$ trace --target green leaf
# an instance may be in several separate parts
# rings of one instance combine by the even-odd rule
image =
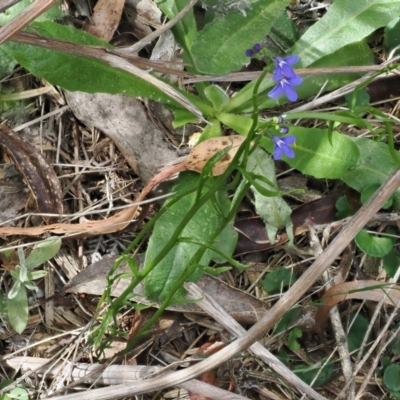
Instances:
[[[385,26],[396,16],[400,14],[400,2],[393,0],[359,0],[355,1],[341,0],[336,0],[331,5],[325,15],[308,29],[292,49],[292,54],[297,54],[300,58],[300,63],[301,67],[306,67],[324,56],[332,53],[344,46],[362,40],[378,28]]]
[[[351,326],[347,336],[348,338],[348,342],[349,352],[351,353],[359,349],[364,339],[365,334],[368,330],[369,322],[365,317],[359,314],[356,315],[353,311],[349,317],[349,319]],[[367,342],[371,341],[373,337],[371,331],[370,333]]]
[[[397,254],[396,250],[393,246],[389,253],[384,256],[383,259],[383,267],[390,277],[393,278],[395,275],[400,265],[400,258]]]
[[[219,86],[213,85],[209,85],[204,91],[207,98],[213,106],[216,112],[219,113],[221,112],[228,102],[229,98],[225,91]]]
[[[264,277],[262,285],[264,291],[268,293],[275,292],[280,292],[284,288],[290,286],[295,283],[297,279],[294,274],[292,269],[278,268],[275,269]]]
[[[190,57],[190,48],[195,37],[197,33],[196,23],[194,18],[193,9],[190,9],[181,20],[176,23],[171,30],[177,42],[181,47],[184,51],[183,55],[184,59],[188,56]],[[162,11],[170,20],[174,18],[187,4],[187,0],[155,0],[155,2]]]
[[[299,38],[299,34],[298,29],[294,21],[290,18],[288,14],[285,10],[276,20],[269,34],[266,39],[267,43],[266,47],[272,50],[276,48],[277,49],[277,53],[281,54],[281,49],[288,49],[292,48],[295,43]]]
[[[58,252],[61,246],[61,239],[57,237],[51,237],[41,242],[37,245],[35,247],[32,251],[27,258],[25,262],[27,269],[30,270],[41,264],[48,261],[55,256]]]
[[[385,370],[385,372],[383,375],[383,381],[388,389],[396,392],[400,390],[400,365],[396,364],[391,364],[393,365],[389,365]]]
[[[314,381],[311,387],[317,387],[322,386],[332,380],[334,371],[334,363],[325,363],[326,359],[324,359],[316,365],[309,367],[305,365],[304,367],[296,367],[293,371],[296,375],[306,383],[310,385]],[[319,364],[325,365],[323,367]]]
[[[400,18],[398,17],[393,20],[386,26],[384,31],[385,35],[384,40],[385,47],[388,52],[390,52],[396,47],[400,45]],[[399,50],[397,50],[396,54],[398,54]]]
[[[229,127],[239,134],[246,136],[249,132],[253,122],[251,118],[231,113],[221,113],[217,117],[221,122]]]
[[[346,218],[355,214],[355,212],[349,203],[346,196],[341,196],[336,202],[335,206],[338,211],[335,215],[336,219],[338,220]]]
[[[30,281],[34,280],[39,279],[47,275],[47,271],[39,270],[41,271],[33,271],[28,274],[28,280]]]
[[[10,43],[8,42],[0,45],[0,79],[11,73],[13,69],[18,63],[15,59],[10,49]],[[33,2],[30,0],[22,0],[22,1],[0,14],[0,26],[3,26],[19,14]],[[64,16],[58,4],[57,4],[45,12],[40,15],[35,21],[41,21],[59,19],[63,18]]]
[[[267,2],[263,0],[256,0],[251,3],[252,9],[246,9],[246,16],[236,10],[231,10],[224,16],[220,18],[216,18],[210,23],[205,26],[198,34],[194,41],[191,49],[196,67],[199,71],[208,74],[224,74],[236,70],[240,70],[243,65],[250,61],[245,55],[246,49],[251,48],[254,44],[263,40],[275,22],[278,15],[282,13],[286,5],[284,1],[280,0],[271,0]]]
[[[8,298],[7,304],[8,306],[8,313],[9,321],[13,329],[20,334],[25,328],[27,324],[28,318],[28,301],[25,286],[20,285],[16,296],[12,298]]]
[[[365,188],[373,184],[381,185],[384,181],[385,182],[398,166],[392,158],[387,144],[376,142],[370,139],[364,138],[351,138],[358,147],[360,155],[356,166],[341,178],[346,184],[361,193]],[[400,188],[394,192],[393,205],[396,208],[400,208]]]
[[[84,91],[90,93],[102,92],[112,94],[120,93],[136,97],[140,96],[168,103],[173,102],[165,93],[149,83],[125,71],[110,66],[98,60],[73,55],[18,43],[11,43],[11,49],[14,56],[20,64],[30,71],[33,75],[44,78],[52,84],[57,85],[71,91]],[[33,23],[35,32],[46,37],[55,38],[79,44],[110,47],[108,44],[83,31],[78,30],[71,26],[65,26],[48,21],[40,23]]]
[[[167,210],[156,223],[146,251],[145,262],[145,268],[151,262],[170,239],[174,232],[196,200],[196,191],[185,196],[171,206],[168,205],[182,192],[197,187],[199,183],[200,175],[189,172],[180,174],[177,183],[171,191],[178,193],[167,199],[164,206]],[[184,242],[178,242],[163,259],[148,275],[145,279],[145,294],[149,299],[160,301],[164,300],[185,270],[188,262],[198,250],[200,246],[196,244]],[[190,220],[181,233],[179,237],[186,237],[198,242],[208,242],[224,219],[222,213],[231,208],[226,191],[217,192],[216,198],[207,202]],[[207,266],[215,255],[211,249],[207,249],[200,260],[199,264]],[[233,249],[237,239],[236,235],[232,235],[227,239],[224,232],[222,237],[231,242],[229,246],[225,243],[223,249],[228,252],[227,248]],[[194,280],[199,279],[203,273],[202,269],[198,269],[189,279]],[[221,235],[212,245],[218,246],[221,239]],[[206,193],[208,189],[204,188],[202,193]]]
[[[221,125],[219,121],[215,119],[211,119],[210,122],[213,125],[207,125],[204,129],[197,143],[198,144],[210,138],[222,136],[222,134]]]
[[[12,389],[5,395],[10,399],[27,400],[29,400],[29,395],[28,391],[24,388],[20,387],[16,387]]]
[[[290,325],[292,325],[296,319],[298,319],[301,314],[301,306],[294,306],[294,307],[284,314],[283,316],[275,326],[274,329],[274,334],[277,335],[282,332],[288,329]]]
[[[363,204],[368,201],[370,197],[372,197],[375,192],[380,188],[380,184],[374,184],[367,186],[361,193],[361,200],[362,204]],[[386,209],[391,207],[393,203],[393,195],[389,197],[389,198],[381,208]]]
[[[346,135],[333,131],[330,141],[328,130],[324,129],[297,127],[290,127],[290,134],[296,135],[296,142],[293,148],[295,152],[295,156],[292,160],[286,157],[282,157],[291,167],[299,170],[304,174],[311,175],[318,178],[324,178],[333,179],[340,178],[348,174],[349,170],[354,167],[359,157],[359,151],[350,138]],[[273,145],[270,139],[263,138],[260,144],[270,152],[273,152]]]
[[[271,243],[274,243],[278,229],[285,227],[288,234],[289,238],[293,238],[293,225],[290,217],[291,215],[291,210],[282,197],[267,197],[263,195],[253,186],[251,188],[254,194],[255,202],[255,207],[258,215],[260,215],[266,226],[268,237]],[[267,154],[259,146],[249,155],[247,167],[247,170],[256,174],[261,175],[269,179],[272,183],[276,185],[275,164],[271,157]],[[275,191],[277,189],[262,181],[259,181],[259,185],[270,191]]]
[[[379,237],[369,234],[366,230],[362,229],[355,237],[355,241],[357,245],[364,253],[374,257],[382,257],[386,255],[390,252],[393,247],[393,241],[391,238],[383,237]]]
[[[295,351],[297,351],[299,348],[300,350],[300,345],[297,341],[297,339],[301,338],[303,334],[303,333],[300,328],[295,328],[291,330],[289,334],[287,344],[290,350]]]
[[[14,299],[19,293],[21,286],[23,286],[21,281],[18,278],[14,283],[14,284],[11,289],[8,293],[7,298],[10,299]]]

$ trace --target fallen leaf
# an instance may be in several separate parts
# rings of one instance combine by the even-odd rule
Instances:
[[[126,0],[115,0],[111,1],[107,0],[99,0],[93,9],[93,13],[91,20],[87,19],[84,24],[83,29],[95,36],[107,42],[111,40],[116,29],[120,21],[124,6]]]

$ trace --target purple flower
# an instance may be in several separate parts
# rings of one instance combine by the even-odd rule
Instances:
[[[271,140],[274,144],[273,159],[276,160],[281,160],[282,156],[285,155],[290,158],[294,158],[295,155],[293,149],[288,145],[295,143],[296,139],[297,138],[293,135],[292,135],[284,137],[272,136]]]
[[[291,78],[286,78],[284,77],[278,81],[277,85],[268,93],[269,98],[277,99],[283,92],[288,99],[288,100],[293,102],[298,99],[298,95],[293,86],[297,86],[301,84],[303,80],[301,76],[295,76]]]
[[[245,53],[246,56],[251,58],[252,56],[253,58],[254,53],[253,49],[247,49]]]
[[[287,134],[289,132],[289,128],[287,126],[283,126],[282,128],[281,126],[280,132],[283,134]]]
[[[261,45],[257,43],[253,46],[253,50],[256,52],[259,52],[261,49]]]
[[[296,75],[294,71],[291,67],[291,65],[298,63],[299,59],[299,57],[295,55],[293,55],[285,58],[279,57],[275,58],[274,62],[275,64],[275,71],[273,76],[273,80],[278,81],[284,78],[292,78],[296,77]]]

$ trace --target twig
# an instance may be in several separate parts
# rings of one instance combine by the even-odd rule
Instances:
[[[354,399],[355,391],[351,359],[349,354],[347,337],[343,327],[337,306],[334,306],[330,312],[330,318],[334,333],[341,362],[343,374],[346,382],[352,382],[349,388],[347,395],[348,400]],[[321,244],[318,237],[315,232],[314,228],[310,226],[310,244],[313,251],[316,256],[322,255],[323,251]],[[329,289],[332,285],[329,272],[327,269],[322,275],[326,288]]]

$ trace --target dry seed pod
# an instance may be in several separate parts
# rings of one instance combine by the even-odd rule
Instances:
[[[201,173],[205,165],[211,157],[215,155],[219,151],[224,149],[229,146],[233,146],[230,150],[223,158],[216,162],[213,169],[213,175],[216,176],[223,174],[229,165],[241,145],[245,141],[245,137],[238,135],[233,135],[228,137],[217,137],[206,140],[195,147],[191,152],[183,163],[186,169]]]

